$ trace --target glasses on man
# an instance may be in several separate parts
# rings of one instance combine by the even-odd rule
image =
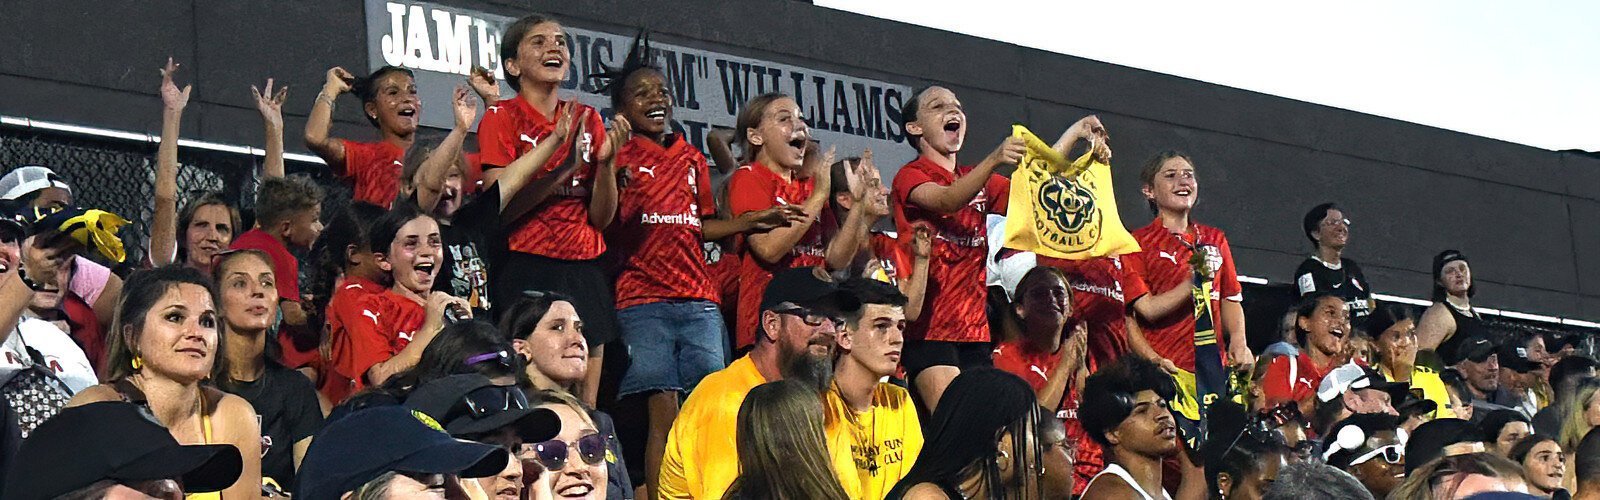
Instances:
[[[822,326],[826,323],[831,323],[834,328],[842,328],[845,322],[843,318],[836,316],[823,313],[800,307],[795,307],[787,309],[774,311],[780,314],[795,316],[801,318],[806,325],[814,327]]]
[[[605,458],[607,441],[604,435],[596,432],[581,437],[574,441],[570,442],[554,439],[538,443],[532,445],[536,460],[546,471],[560,471],[566,467],[571,450],[576,450],[582,462],[588,465],[597,465]]]
[[[1352,467],[1366,462],[1375,458],[1382,457],[1388,463],[1394,465],[1399,465],[1403,464],[1404,456],[1404,451],[1402,446],[1397,444],[1392,444],[1375,449],[1354,458],[1350,463]]]

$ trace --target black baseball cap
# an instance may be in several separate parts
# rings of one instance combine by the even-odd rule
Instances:
[[[1498,352],[1498,347],[1493,341],[1484,336],[1475,336],[1464,340],[1455,350],[1455,359],[1447,360],[1449,365],[1454,365],[1463,361],[1484,362],[1490,355]]]
[[[1524,342],[1507,342],[1498,348],[1498,360],[1501,367],[1512,370],[1518,373],[1526,374],[1543,366],[1529,359],[1527,348],[1520,344]]]
[[[181,479],[186,493],[215,492],[231,486],[240,476],[243,457],[234,445],[179,445],[170,432],[139,406],[122,401],[109,401],[67,408],[35,428],[21,445],[14,466],[5,480],[5,500],[26,500],[55,498],[103,480],[136,481],[168,479]]]
[[[299,499],[335,499],[390,471],[423,474],[451,474],[466,478],[486,477],[500,472],[510,460],[508,451],[500,447],[453,438],[444,432],[432,418],[420,412],[399,406],[378,406],[354,412],[327,426],[315,437],[302,462],[293,496]]]
[[[1454,418],[1443,418],[1421,424],[1408,439],[1405,446],[1406,464],[1406,471],[1408,475],[1419,467],[1440,457],[1447,456],[1446,448],[1456,444],[1469,443],[1477,444],[1477,451],[1482,451],[1482,444],[1477,438],[1479,433],[1474,425],[1466,420]]]
[[[1383,413],[1354,414],[1333,425],[1324,439],[1324,457],[1327,464],[1340,469],[1345,469],[1351,466],[1351,461],[1373,450],[1368,444],[1368,440],[1379,432],[1388,431],[1394,432],[1399,443],[1403,445],[1408,440],[1405,431],[1399,427],[1400,421],[1399,417]]]
[[[860,306],[859,300],[851,293],[839,289],[837,284],[821,268],[809,267],[783,269],[776,272],[764,291],[760,307],[762,311],[778,309],[785,304],[834,312],[848,312],[857,310]]]
[[[459,374],[438,378],[421,384],[409,394],[404,404],[407,408],[420,411],[434,419],[450,435],[460,437],[476,436],[513,425],[524,442],[535,443],[552,439],[561,431],[560,419],[554,412],[544,408],[530,408],[520,389],[514,386],[498,386],[482,374]]]

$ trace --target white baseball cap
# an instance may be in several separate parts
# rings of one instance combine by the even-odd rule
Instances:
[[[47,167],[33,165],[19,167],[0,177],[0,200],[14,200],[39,190],[51,187],[61,188],[69,193],[73,192],[71,187],[53,171]]]

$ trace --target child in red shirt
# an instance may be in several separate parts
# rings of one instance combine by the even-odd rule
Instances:
[[[571,162],[575,164],[570,178],[551,190],[523,190],[509,201],[507,211],[526,214],[508,224],[507,252],[489,266],[497,270],[489,279],[493,303],[513,304],[525,290],[557,291],[575,298],[574,306],[585,321],[585,338],[591,347],[588,373],[578,396],[591,405],[598,399],[600,369],[606,344],[617,337],[618,327],[610,280],[598,260],[606,250],[601,231],[612,222],[617,210],[617,189],[613,151],[622,140],[606,136],[597,111],[574,101],[561,101],[555,92],[568,73],[571,55],[568,40],[559,21],[532,14],[516,21],[505,29],[499,50],[508,83],[518,94],[490,105],[477,130],[485,187],[496,184],[512,161],[549,139],[557,124],[554,118],[575,105],[579,126],[571,143],[564,141],[538,172],[543,178]],[[610,133],[626,138],[628,123],[617,117]],[[518,206],[534,207],[528,212]]]
[[[303,307],[299,276],[299,263],[288,247],[309,248],[324,228],[318,219],[321,209],[322,189],[309,178],[301,175],[285,177],[264,179],[258,191],[256,201],[257,227],[236,237],[229,248],[265,251],[272,260],[282,319],[279,336],[283,365],[290,368],[318,367],[320,359],[318,348],[320,337],[318,329],[308,325],[307,310]]]
[[[928,412],[935,408],[943,390],[962,368],[989,365],[990,334],[986,318],[985,258],[986,246],[985,213],[1003,213],[1009,190],[1009,180],[993,172],[999,165],[1019,162],[1026,147],[1019,138],[1008,138],[977,166],[960,166],[955,159],[965,139],[966,116],[953,92],[937,86],[925,88],[911,97],[901,115],[909,142],[919,150],[919,157],[901,168],[892,182],[896,227],[903,237],[913,234],[913,224],[928,224],[935,233],[925,301],[927,312],[909,326],[903,362],[913,383],[913,393]]]
[[[408,203],[397,203],[391,210],[372,225],[368,243],[379,268],[388,274],[393,283],[387,290],[359,295],[356,300],[366,321],[356,320],[343,324],[343,329],[331,339],[330,380],[325,386],[342,389],[347,387],[353,390],[381,384],[389,378],[414,366],[429,342],[446,325],[445,312],[448,307],[463,315],[470,315],[470,309],[464,300],[432,290],[441,252],[439,228],[435,220]]]

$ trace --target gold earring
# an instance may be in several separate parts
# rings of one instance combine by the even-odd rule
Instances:
[[[133,370],[141,370],[144,363],[141,356],[136,356],[132,358],[131,363]]]

